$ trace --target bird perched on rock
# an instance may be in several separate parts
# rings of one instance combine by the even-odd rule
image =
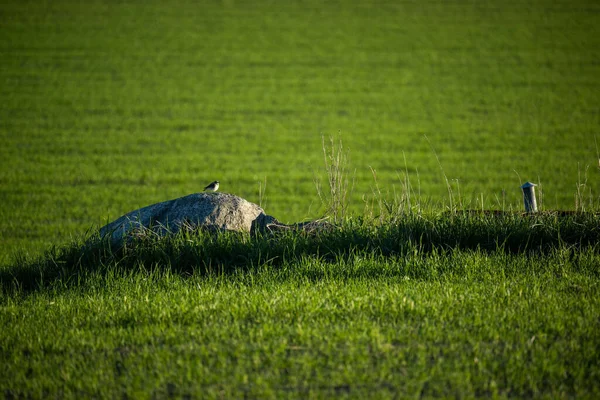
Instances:
[[[214,181],[209,184],[209,185],[204,188],[204,191],[211,191],[215,192],[218,190],[219,186],[219,181]]]

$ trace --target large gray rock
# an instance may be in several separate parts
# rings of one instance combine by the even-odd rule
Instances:
[[[227,231],[250,232],[253,222],[261,215],[266,217],[262,208],[257,205],[237,196],[224,193],[196,193],[184,197],[155,204],[130,212],[110,223],[100,229],[100,236],[104,238],[108,236],[110,241],[113,245],[121,245],[124,240],[138,236],[145,236],[152,233],[162,236],[169,233],[176,233],[182,229],[188,229],[192,230],[200,227],[216,231]]]
[[[155,204],[130,212],[101,228],[100,235],[103,239],[107,238],[112,246],[121,247],[125,241],[138,237],[145,237],[151,234],[161,236],[176,233],[183,229],[192,230],[201,228],[213,231],[233,231],[250,233],[254,235],[270,234],[292,230],[298,230],[311,233],[330,229],[334,226],[322,220],[289,225],[281,224],[276,218],[265,214],[263,209],[257,205],[237,196],[224,193],[196,193],[184,197]]]

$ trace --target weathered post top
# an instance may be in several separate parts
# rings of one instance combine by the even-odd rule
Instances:
[[[521,187],[523,194],[524,204],[526,212],[537,212],[537,205],[535,191],[536,184],[529,182],[525,182]]]

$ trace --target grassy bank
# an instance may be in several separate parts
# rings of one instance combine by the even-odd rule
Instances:
[[[276,268],[283,263],[299,262],[306,257],[315,257],[326,262],[359,254],[389,257],[471,250],[489,253],[500,252],[512,254],[544,255],[562,248],[574,257],[583,249],[595,249],[600,241],[597,215],[590,213],[559,214],[555,213],[524,214],[520,213],[444,212],[436,214],[414,214],[388,216],[383,222],[353,218],[332,230],[315,235],[291,231],[273,235],[250,237],[246,234],[230,232],[217,235],[201,231],[162,238],[151,235],[119,248],[112,248],[110,243],[94,234],[65,246],[55,246],[42,257],[23,257],[0,271],[0,280],[5,290],[27,291],[45,288],[56,280],[68,282],[83,279],[88,274],[116,268],[125,271],[164,269],[180,274],[219,275],[245,271],[259,265],[268,265]]]

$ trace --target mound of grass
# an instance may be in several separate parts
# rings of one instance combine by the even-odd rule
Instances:
[[[165,237],[149,236],[137,239],[121,248],[113,249],[108,241],[94,236],[62,247],[54,247],[42,257],[34,260],[17,259],[14,265],[7,267],[0,272],[0,281],[5,290],[10,287],[28,290],[44,287],[56,280],[63,282],[81,281],[88,273],[113,269],[125,271],[164,269],[180,274],[227,274],[251,269],[263,265],[278,266],[286,262],[298,261],[306,257],[315,257],[328,261],[360,254],[390,256],[454,251],[463,249],[522,254],[547,254],[560,249],[576,256],[581,249],[597,249],[600,242],[600,232],[597,215],[588,213],[561,214],[549,213],[528,215],[511,213],[501,214],[457,212],[434,215],[406,214],[378,224],[360,219],[348,219],[341,227],[314,235],[297,232],[286,232],[255,237],[229,232],[216,234],[203,231],[185,232]]]

